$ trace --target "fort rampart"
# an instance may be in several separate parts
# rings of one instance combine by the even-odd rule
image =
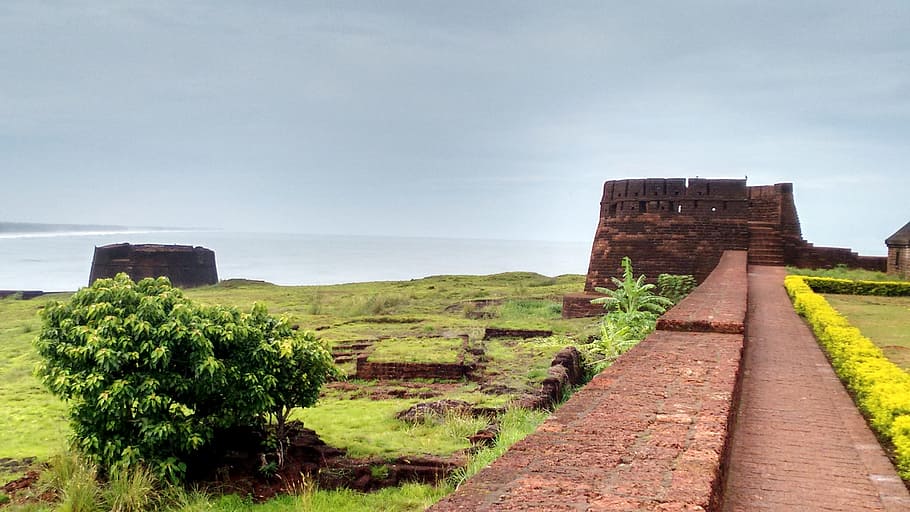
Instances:
[[[203,247],[176,245],[135,245],[124,243],[103,246],[95,248],[89,283],[101,278],[110,278],[121,272],[128,274],[135,281],[150,277],[155,278],[161,276],[168,277],[174,286],[184,288],[216,284],[218,280],[214,252]]]
[[[659,179],[608,180],[604,185],[598,226],[593,242],[584,293],[567,295],[564,301],[563,315],[568,318],[601,314],[602,308],[589,304],[597,287],[610,287],[610,278],[622,276],[621,259],[626,256],[632,259],[636,275],[645,274],[653,283],[660,273],[693,275],[699,283],[708,276],[725,250],[746,250],[750,264],[773,265],[792,265],[811,268],[829,268],[839,264],[873,270],[885,270],[886,258],[862,257],[848,249],[817,247],[803,240],[791,183],[748,187],[745,179]]]
[[[727,441],[738,393],[740,364],[743,349],[747,300],[747,253],[743,251],[724,252],[717,267],[698,288],[664,317],[661,327],[570,398],[530,436],[513,446],[505,455],[462,485],[457,491],[430,509],[435,511],[552,510],[717,510],[721,504]]]

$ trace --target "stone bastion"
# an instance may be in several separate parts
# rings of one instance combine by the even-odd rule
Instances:
[[[121,272],[128,274],[135,281],[150,277],[155,278],[161,276],[168,277],[175,287],[186,288],[217,284],[218,280],[214,252],[209,249],[197,246],[148,244],[134,245],[126,243],[95,247],[93,261],[89,280],[89,284],[100,278],[110,278]]]

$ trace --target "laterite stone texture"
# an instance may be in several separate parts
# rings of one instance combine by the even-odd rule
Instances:
[[[653,283],[660,273],[693,275],[700,283],[711,273],[725,250],[748,250],[749,264],[778,266],[791,265],[808,268],[829,268],[841,264],[853,267],[885,271],[887,261],[885,257],[863,257],[846,248],[816,247],[803,240],[791,183],[748,187],[745,179],[636,179],[607,181],[604,185],[598,224],[593,243],[584,291],[588,296],[573,294],[564,298],[563,317],[595,316],[599,311],[583,302],[595,296],[595,287],[612,287],[610,277],[622,277],[621,258],[631,257],[636,275],[644,274]]]
[[[657,330],[569,399],[535,432],[430,510],[440,511],[558,510],[714,510],[721,499],[727,435],[736,397],[741,355],[744,341],[743,334]],[[694,292],[686,308],[685,320],[714,325],[706,319],[696,319],[696,315],[714,315],[725,320],[718,325],[727,326],[737,317],[742,329],[747,281],[745,251],[725,253],[716,271]]]

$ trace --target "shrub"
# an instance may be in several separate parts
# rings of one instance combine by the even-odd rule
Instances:
[[[816,293],[886,296],[910,296],[910,282],[890,281],[876,281],[856,280],[822,277],[802,277],[803,281]]]
[[[888,360],[875,345],[828,304],[824,297],[814,293],[804,277],[790,275],[785,280],[785,285],[797,312],[806,318],[821,345],[827,354],[837,374],[851,392],[859,407],[879,437],[892,445],[897,468],[902,478],[910,480],[910,375]]]
[[[315,404],[321,385],[335,372],[330,353],[310,334],[293,332],[286,319],[271,317],[259,303],[247,315],[229,307],[196,305],[165,279],[145,279],[135,284],[123,273],[112,279],[102,279],[74,294],[68,302],[52,302],[41,314],[44,323],[35,344],[43,359],[36,372],[51,391],[69,402],[69,414],[76,446],[103,470],[145,462],[159,477],[179,481],[187,467],[181,460],[211,441],[217,429],[262,423],[271,417],[282,425],[292,407]]]
[[[658,277],[657,285],[660,295],[671,300],[674,304],[678,303],[690,293],[694,290],[697,285],[694,276],[690,275],[660,274]]]
[[[640,311],[661,314],[669,307],[673,305],[672,301],[653,292],[655,285],[645,282],[645,276],[641,274],[638,278],[634,277],[631,261],[629,257],[624,257],[621,264],[625,272],[622,280],[615,277],[610,278],[616,288],[614,289],[596,287],[596,291],[604,294],[607,296],[592,300],[592,304],[602,304],[607,311],[616,310],[627,313]]]
[[[611,278],[616,289],[594,288],[607,296],[592,300],[592,304],[602,304],[607,311],[601,322],[601,330],[600,337],[580,347],[583,353],[588,376],[593,376],[607,367],[621,355],[633,347],[654,330],[658,316],[674,304],[670,299],[653,293],[654,285],[645,282],[645,276],[634,277],[631,261],[628,257],[623,257],[622,264],[624,271],[623,279]]]

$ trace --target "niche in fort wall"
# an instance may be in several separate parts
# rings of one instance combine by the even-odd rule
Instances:
[[[180,245],[168,245],[150,244],[134,245],[126,243],[101,246],[95,248],[89,283],[101,278],[110,278],[123,271],[135,281],[150,277],[154,278],[162,276],[167,277],[175,287],[186,288],[216,284],[218,280],[214,252],[208,248]]]

